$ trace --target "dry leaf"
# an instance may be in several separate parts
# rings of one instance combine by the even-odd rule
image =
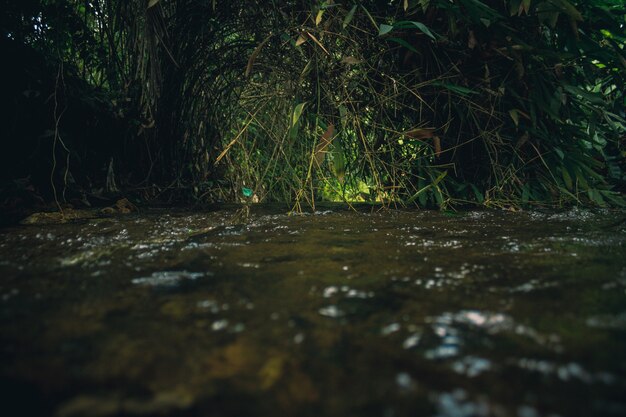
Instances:
[[[435,135],[433,139],[435,151],[435,156],[438,157],[440,156],[442,150],[441,147],[441,141],[439,137]]]
[[[362,63],[363,61],[356,58],[352,56],[347,56],[349,57],[343,57],[341,60],[341,62],[349,65],[356,65]]]
[[[325,158],[326,153],[329,146],[332,142],[334,133],[334,124],[330,123],[327,129],[320,139],[320,140],[314,151],[314,156],[318,166],[321,166]]]
[[[477,41],[474,32],[470,30],[469,35],[468,44],[468,48],[473,49],[476,47],[477,43]]]
[[[305,43],[308,40],[303,35],[299,35],[295,43],[296,48],[297,47]]]
[[[429,128],[417,128],[403,133],[403,135],[413,139],[421,140],[433,138],[435,129]]]
[[[528,132],[525,132],[518,140],[515,146],[516,149],[519,149],[529,140],[529,136]]]
[[[324,10],[319,10],[315,19],[315,24],[317,27],[321,23],[322,17],[324,13]]]
[[[263,40],[255,49],[249,58],[245,73],[246,78],[247,77],[251,74],[252,68],[256,59],[264,45],[269,41],[272,35],[271,34]]]
[[[327,55],[330,55],[328,51],[324,47],[311,33],[307,32],[305,32],[307,36],[315,42]]]

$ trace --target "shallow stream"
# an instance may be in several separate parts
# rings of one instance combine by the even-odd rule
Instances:
[[[287,215],[284,210],[254,206],[248,224],[232,224],[234,210],[195,212],[152,210],[117,218],[82,220],[71,224],[20,226],[0,231],[0,408],[20,411],[9,415],[104,416],[373,416],[510,417],[626,416],[626,212],[572,210],[560,213],[518,212],[349,211],[336,208],[303,215]]]

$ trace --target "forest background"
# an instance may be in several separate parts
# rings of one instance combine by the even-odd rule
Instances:
[[[0,116],[0,202],[6,211],[53,201],[58,205],[96,205],[110,196],[125,195],[137,201],[164,200],[171,202],[285,202],[297,208],[321,201],[378,202],[391,206],[450,207],[469,205],[504,207],[623,206],[626,175],[626,8],[623,0],[399,0],[395,1],[353,0],[1,0],[0,47],[4,63]]]

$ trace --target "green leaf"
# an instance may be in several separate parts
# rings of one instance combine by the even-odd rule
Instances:
[[[399,38],[393,37],[392,37],[388,40],[399,44],[405,47],[411,51],[415,53],[419,53],[418,52],[414,47],[404,40]]]
[[[432,85],[437,86],[439,86],[447,89],[458,94],[465,96],[472,94],[477,94],[477,92],[468,88],[461,86],[460,86],[453,84],[437,82],[433,82]]]
[[[555,152],[557,153],[561,160],[563,160],[565,156],[564,152],[559,148],[554,148]]]
[[[434,40],[436,40],[435,36],[434,35],[428,27],[422,23],[413,21],[412,24],[423,33],[428,36]]]
[[[528,185],[526,183],[522,188],[522,202],[527,204],[531,196],[531,192]]]
[[[294,108],[292,116],[292,127],[295,127],[299,120],[306,104],[306,102],[302,102],[304,103],[300,103],[294,107]]]
[[[361,7],[366,14],[369,19],[373,25],[374,27],[378,29],[378,26],[376,22],[372,16],[366,8],[362,5],[361,6]]]
[[[348,113],[347,108],[343,105],[339,105],[338,108],[340,114],[341,124],[344,129],[346,128],[347,124],[347,120]]]
[[[572,190],[573,188],[573,182],[570,174],[566,167],[562,166],[561,168],[562,174],[563,179],[566,186],[569,190]]]
[[[393,26],[385,24],[381,24],[379,28],[379,36],[382,36],[392,31],[394,28]]]
[[[242,194],[246,197],[251,197],[253,194],[253,190],[249,188],[243,187],[242,188]]]
[[[608,162],[610,163],[607,163],[607,170],[609,174],[609,177],[615,179],[621,179],[622,175],[622,171],[620,167],[617,163],[612,162]]]
[[[393,29],[403,29],[416,28],[423,33],[431,38],[431,39],[436,40],[436,38],[432,31],[428,27],[422,23],[417,21],[399,21],[393,24]]]
[[[425,193],[428,190],[434,187],[439,194],[435,194],[436,197],[440,206],[443,204],[443,200],[440,189],[439,190],[438,183],[441,182],[446,176],[448,171],[444,171],[430,184],[422,187],[418,181],[418,184],[421,188],[411,197],[405,202],[408,204],[412,203],[418,198],[420,198],[420,202],[423,206],[421,195]],[[438,200],[441,199],[441,201]]]
[[[562,86],[566,91],[575,96],[580,97],[588,101],[593,104],[598,105],[604,105],[605,101],[601,93],[593,93],[586,90],[578,86],[566,85]]]
[[[509,8],[510,16],[519,15],[520,11],[521,0],[510,0],[509,3]]]
[[[520,126],[519,125],[519,117],[517,109],[512,109],[508,111],[510,116],[514,122],[516,127]]]
[[[560,9],[571,18],[577,21],[582,22],[583,18],[581,14],[569,1],[565,0],[551,0],[551,3],[557,6],[560,6]]]
[[[575,169],[575,175],[578,183],[581,189],[585,190],[589,190],[589,185],[586,179],[583,175],[579,169]]]
[[[539,22],[553,28],[555,27],[558,20],[559,15],[559,11],[555,10],[555,7],[548,2],[541,2],[537,7],[537,14]]]
[[[349,24],[350,24],[355,14],[357,7],[357,5],[354,5],[350,10],[344,19],[342,25],[344,30]]]
[[[484,197],[482,193],[474,184],[470,184],[471,187],[477,202],[482,204],[484,201]]]
[[[435,186],[434,188],[434,192],[433,192],[438,205],[441,208],[443,208],[444,202],[443,196],[441,190],[438,186]]]
[[[622,194],[611,191],[602,191],[603,196],[615,205],[615,206],[620,207],[625,207],[626,205],[626,201],[622,195]]]
[[[334,172],[337,178],[342,182],[343,182],[345,176],[346,168],[346,163],[344,154],[343,150],[339,141],[335,141],[332,146],[332,164]]]
[[[588,195],[591,201],[592,201],[600,206],[604,207],[606,204],[604,198],[603,198],[601,193],[596,189],[589,189],[588,191]]]
[[[497,11],[491,7],[484,3],[478,0],[458,0],[454,3],[462,3],[464,8],[464,13],[472,20],[477,23],[484,19],[488,19],[492,23],[498,21],[504,17]]]

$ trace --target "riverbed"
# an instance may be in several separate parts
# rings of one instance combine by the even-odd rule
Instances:
[[[124,216],[78,220],[65,224],[16,226],[0,230],[0,384],[2,415],[47,416],[373,416],[510,417],[626,416],[626,212],[574,209],[561,212],[521,212],[485,211],[447,212],[330,207],[296,215],[283,208],[255,206],[243,221],[232,208],[202,211],[152,209]]]

